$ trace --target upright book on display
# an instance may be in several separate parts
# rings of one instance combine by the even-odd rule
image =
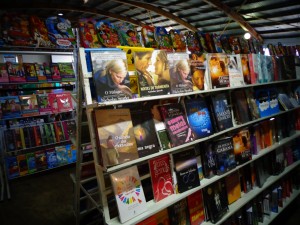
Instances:
[[[118,208],[120,221],[123,223],[146,211],[147,209],[146,204],[146,200],[144,194],[143,188],[141,182],[138,171],[137,166],[133,166],[111,174],[110,176]]]
[[[209,74],[211,78],[212,88],[218,88],[229,87],[230,85],[229,79],[228,64],[228,59],[226,54],[220,53],[214,53],[210,54],[207,54],[207,66]]]

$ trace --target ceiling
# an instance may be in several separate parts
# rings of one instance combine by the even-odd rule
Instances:
[[[226,34],[238,36],[244,34],[246,28],[257,39],[267,42],[271,39],[284,43],[284,39],[294,39],[299,41],[300,35],[300,0],[264,0],[260,1],[256,0],[146,0],[142,1],[122,0],[45,0],[1,0],[1,13],[8,11],[19,12],[27,14],[33,14],[43,18],[56,15],[60,12],[64,12],[64,18],[69,19],[75,28],[77,24],[78,18],[94,18],[97,20],[107,19],[113,23],[119,20],[127,21],[136,25],[138,30],[144,24],[176,29],[181,30],[198,30],[209,33]]]

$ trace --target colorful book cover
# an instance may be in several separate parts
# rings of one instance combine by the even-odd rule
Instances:
[[[23,67],[25,72],[26,80],[28,82],[38,82],[38,78],[34,63],[23,63]]]
[[[258,63],[257,57],[258,58],[257,54],[250,53],[252,54],[248,54],[249,63],[250,73],[251,80],[251,84],[255,84],[258,83],[258,68],[260,65]]]
[[[96,89],[98,103],[99,102],[118,100],[124,100],[132,98],[132,92],[130,88],[130,84],[126,54],[124,51],[117,50],[115,51],[103,51],[91,52],[91,56],[93,69],[93,77]]]
[[[46,77],[47,82],[48,81],[52,81],[52,75],[51,71],[50,64],[46,62],[44,62],[43,65],[44,69],[44,73]]]
[[[236,170],[235,172],[229,174],[225,177],[226,189],[227,189],[228,203],[229,205],[236,201],[240,198],[241,198],[241,190],[239,174]]]
[[[56,139],[55,131],[54,128],[54,124],[52,123],[47,124],[49,125],[49,127],[51,134],[53,138],[53,142],[54,141],[53,143],[58,143],[60,141]]]
[[[2,113],[2,118],[5,119],[20,117],[21,115],[21,107],[20,103],[19,98],[18,96],[7,96],[3,97],[0,97],[0,101]]]
[[[232,137],[224,137],[226,138],[221,138],[213,141],[213,150],[215,154],[216,164],[216,171],[217,175],[220,175],[225,173],[231,170],[236,167],[236,162],[235,158],[233,142]]]
[[[25,72],[22,64],[16,63],[6,62],[7,71],[9,76],[9,81],[15,83],[19,83],[26,82]]]
[[[174,171],[176,178],[177,183],[173,183],[177,186],[176,188],[178,193],[182,193],[193,188],[200,186],[200,182],[198,172],[197,162],[194,149],[190,149],[186,151],[173,154]]]
[[[152,154],[157,153],[159,150],[159,143],[156,135],[152,135],[156,132],[151,112],[146,110],[142,111],[143,110],[139,110],[135,111],[131,111],[131,114],[134,132],[136,142],[139,156],[139,158]]]
[[[30,152],[32,153],[27,153],[26,156],[28,167],[28,173],[31,174],[35,172],[36,172],[37,168],[36,167],[36,163],[35,156],[34,152]]]
[[[204,188],[203,193],[203,195],[208,215],[212,223],[216,223],[217,222],[227,213],[228,209],[228,201],[226,188],[225,179],[221,179]]]
[[[166,51],[160,50],[149,51],[134,51],[134,64],[135,70],[137,74],[139,86],[139,92],[141,97],[149,96],[166,95],[170,93],[170,78],[169,65]],[[145,67],[145,61],[148,62]]]
[[[68,120],[66,121],[62,121],[64,132],[66,140],[70,140],[71,137],[76,137],[76,124],[75,120]]]
[[[192,76],[190,67],[189,56],[187,53],[168,53],[167,57],[168,59],[170,75],[171,90],[171,94],[177,94],[181,93],[192,92],[193,90]]]
[[[154,197],[154,201],[157,202],[173,194],[174,193],[173,186],[171,170],[170,163],[170,158],[169,154],[165,154],[165,155],[151,159],[149,161],[149,165],[152,183],[152,188]]]
[[[37,98],[35,94],[31,95],[20,95],[19,97],[21,108],[21,113],[23,117],[26,117],[39,115],[38,105]]]
[[[37,76],[39,82],[46,82],[47,80],[46,74],[45,70],[44,65],[36,63],[33,65],[35,65],[35,69]]]
[[[140,179],[138,171],[137,166],[133,166],[111,174],[110,176],[116,201],[118,208],[120,221],[123,223],[146,211],[147,209],[146,205],[146,201],[142,185]]]
[[[156,27],[155,26],[154,35],[155,39],[158,44],[158,49],[163,50],[167,50],[165,51],[171,52],[173,51],[171,39],[169,34],[165,28],[160,26]]]
[[[15,137],[16,149],[19,150],[26,148],[24,139],[23,128],[16,128],[15,130],[14,128]]]
[[[243,124],[252,120],[250,109],[244,89],[236,89],[231,92],[231,100],[234,102],[233,107],[234,118],[235,124]]]
[[[55,149],[47,149],[46,151],[46,155],[47,165],[49,169],[54,168],[58,166],[58,160],[57,158]]]
[[[16,156],[8,156],[10,157],[6,157],[5,160],[6,164],[7,172],[8,179],[12,179],[18,177],[20,175],[19,170],[18,162]]]
[[[61,121],[57,121],[53,123],[55,134],[55,135],[57,142],[61,142],[66,140],[65,138],[63,126]]]
[[[79,28],[80,45],[85,48],[98,48],[102,47],[98,39],[95,27],[96,20],[92,18],[80,18],[78,22]]]
[[[201,155],[202,164],[203,170],[203,174],[205,178],[209,178],[213,177],[216,173],[217,167],[216,156],[214,151],[213,150],[213,143],[211,142],[204,142],[200,144],[200,149],[206,149],[206,151],[200,151]]]
[[[221,40],[221,36],[219,34],[213,33],[211,34],[215,48],[216,51],[214,52],[219,53],[223,53],[223,50]]]
[[[268,88],[269,95],[270,107],[270,114],[275,114],[280,112],[278,98],[278,90],[275,88],[270,88],[272,87]]]
[[[247,85],[247,84],[251,84],[251,79],[250,68],[248,54],[241,54],[240,57],[241,57],[241,61],[242,71],[244,79],[244,83]]]
[[[64,93],[60,93],[56,94],[56,98],[58,106],[58,111],[61,112],[66,112],[71,111],[73,110],[72,97],[70,92],[62,92]]]
[[[174,50],[176,51],[174,52],[186,52],[186,45],[185,41],[183,37],[178,30],[172,29],[169,32],[169,33],[171,40],[172,45]]]
[[[227,55],[228,57],[228,70],[230,87],[238,87],[243,86],[245,85],[243,72],[242,69],[243,69],[242,67],[241,56],[238,54],[234,54],[236,55]]]
[[[68,158],[67,153],[66,146],[55,146],[55,150],[59,166],[60,165],[64,165],[68,163]]]
[[[25,127],[23,128],[24,140],[26,148],[30,148],[34,146],[35,145],[33,138],[33,132],[32,134],[32,135],[31,135],[29,127]]]
[[[202,190],[200,190],[188,196],[187,199],[188,206],[190,219],[190,224],[193,225],[200,225],[203,221],[204,223],[205,218],[204,201],[202,195]]]
[[[210,113],[206,103],[205,99],[201,97],[193,99],[185,99],[185,108],[188,121],[190,126],[192,130],[196,136],[196,138],[201,138],[209,136],[213,134],[213,127],[211,122]]]
[[[37,99],[38,105],[39,114],[42,115],[50,114],[52,113],[52,109],[50,104],[48,95],[46,94],[44,95],[37,95]]]
[[[206,71],[206,54],[202,53],[194,53],[190,54],[191,77],[191,78],[193,85],[193,91],[209,90],[210,88],[210,77],[208,77],[208,73]]]
[[[18,163],[19,171],[20,176],[23,176],[28,174],[28,167],[27,163],[26,156],[25,154],[20,154],[22,155],[18,155],[17,158]]]
[[[132,121],[129,109],[100,109],[95,111],[95,123],[98,136],[98,140],[100,143],[101,152],[103,161],[103,167],[111,166],[124,163],[138,158],[138,152],[134,132]]]
[[[271,115],[270,112],[270,103],[268,90],[262,89],[257,89],[254,94],[256,101],[257,107],[258,105],[259,113],[260,117],[265,117]]]
[[[266,83],[274,81],[274,74],[272,58],[273,57],[264,55],[263,57],[264,63],[263,71],[264,75],[264,83]]]
[[[42,140],[40,129],[40,127],[38,126],[34,126],[33,129],[34,136],[35,146],[39,146],[43,145]]]
[[[227,35],[221,35],[220,40],[221,38],[221,43],[223,51],[227,54],[231,54],[234,52],[232,52],[230,44],[228,38],[229,40],[229,36]]]
[[[118,21],[120,22],[114,23],[114,24],[116,31],[117,29],[119,39],[121,44],[122,45],[126,46],[141,47],[142,45],[140,41],[140,37],[134,25],[130,23],[122,21]]]
[[[76,145],[70,144],[66,145],[65,146],[67,152],[67,155],[68,163],[72,163],[76,162],[76,158],[77,150],[75,146]]]
[[[229,87],[230,85],[228,67],[228,59],[226,54],[220,53],[210,53],[212,54],[207,54],[207,62],[208,72],[210,76],[212,85],[212,88],[218,88]]]
[[[190,31],[186,31],[188,32],[184,32],[185,40],[186,38],[186,43],[188,51],[192,52],[193,53],[205,52],[205,51],[202,45],[199,41],[197,35],[197,33]]]
[[[72,63],[58,63],[58,66],[62,82],[63,81],[75,81],[75,71],[74,71]]]
[[[233,138],[233,143],[235,159],[237,163],[237,165],[240,165],[252,159],[251,148],[250,133],[248,129],[244,129],[234,134],[232,140]]]
[[[59,70],[59,66],[58,63],[51,63],[50,67],[51,73],[51,77],[53,81],[61,81],[61,74]]]
[[[52,133],[51,128],[51,124],[44,124],[43,126],[45,133],[46,138],[47,136],[47,142],[48,144],[52,144],[55,143],[55,138]]]
[[[47,169],[47,163],[46,154],[44,150],[39,150],[41,151],[36,151],[35,153],[36,167],[37,171],[43,170]]]
[[[150,25],[146,25],[141,28],[141,34],[144,46],[147,48],[156,48],[158,47],[157,43],[155,39],[154,32],[155,34],[155,27]]]
[[[175,225],[182,225],[180,224],[191,225],[190,220],[189,211],[186,199],[185,198],[168,207],[168,212],[169,216],[170,224]]]
[[[167,131],[171,142],[172,147],[178,146],[192,141],[194,140],[194,135],[187,121],[182,105],[179,103],[171,103],[173,104],[161,105],[159,106],[159,110],[164,122]]]
[[[256,103],[256,101],[254,95],[254,90],[250,88],[246,88],[248,89],[245,89],[245,93],[248,105],[250,110],[251,118],[252,120],[256,120],[256,119],[260,118],[260,115],[258,107]]]
[[[242,53],[241,51],[241,47],[240,44],[239,39],[238,37],[230,36],[229,37],[229,43],[231,47],[232,52],[236,53],[234,54],[238,54]]]
[[[47,145],[48,143],[48,138],[46,134],[46,131],[44,125],[39,125],[40,132],[41,136],[42,145]]]
[[[54,47],[48,37],[48,32],[45,24],[43,20],[39,17],[34,15],[30,15],[29,18],[29,22],[30,32],[34,39],[36,43],[35,42],[35,47],[39,48],[40,47]]]
[[[48,95],[48,99],[51,109],[52,113],[58,113],[59,111],[58,106],[58,102],[56,96],[56,94],[54,93],[49,93]]]
[[[9,76],[7,70],[6,64],[4,63],[0,63],[0,83],[8,83],[9,81]]]
[[[98,39],[99,40],[101,45],[109,48],[113,48],[120,45],[120,43],[117,30],[116,29],[108,20],[100,20],[102,21],[97,21],[94,26],[95,26],[96,31]]]

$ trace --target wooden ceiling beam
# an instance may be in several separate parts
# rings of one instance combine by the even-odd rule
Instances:
[[[156,13],[171,20],[172,20],[181,25],[192,31],[196,32],[197,30],[197,28],[196,28],[187,22],[176,16],[171,13],[168,12],[152,5],[140,2],[127,0],[112,0],[112,1],[127,5],[129,5],[140,8],[148,10]]]
[[[226,5],[221,2],[218,0],[203,0],[203,1],[212,6],[223,12],[229,17],[239,24],[244,30],[249,32],[254,38],[261,42],[263,42],[263,39],[249,23],[245,21],[245,20],[241,15],[234,11]]]
[[[17,2],[19,3],[13,3],[9,4],[7,3],[1,4],[1,9],[4,10],[8,10],[6,9],[12,10],[17,9],[21,10],[28,9],[39,9],[48,10],[67,11],[71,11],[75,12],[84,13],[95,15],[100,15],[112,18],[131,23],[137,26],[144,26],[145,24],[139,21],[113,13],[110,12],[97,9],[93,9],[85,7],[84,5],[76,7],[58,4],[52,4],[54,3],[48,4],[27,4],[21,3]]]

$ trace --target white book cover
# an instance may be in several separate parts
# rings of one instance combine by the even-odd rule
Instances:
[[[147,209],[146,205],[146,201],[143,189],[141,183],[138,171],[137,166],[132,166],[134,167],[127,168],[123,170],[116,172],[110,175],[117,204],[118,208],[120,221],[123,223],[146,211]]]
[[[234,54],[236,55],[228,55],[228,67],[229,79],[230,87],[236,87],[243,86],[245,85],[244,80],[243,73],[242,69],[241,58],[239,54]]]

